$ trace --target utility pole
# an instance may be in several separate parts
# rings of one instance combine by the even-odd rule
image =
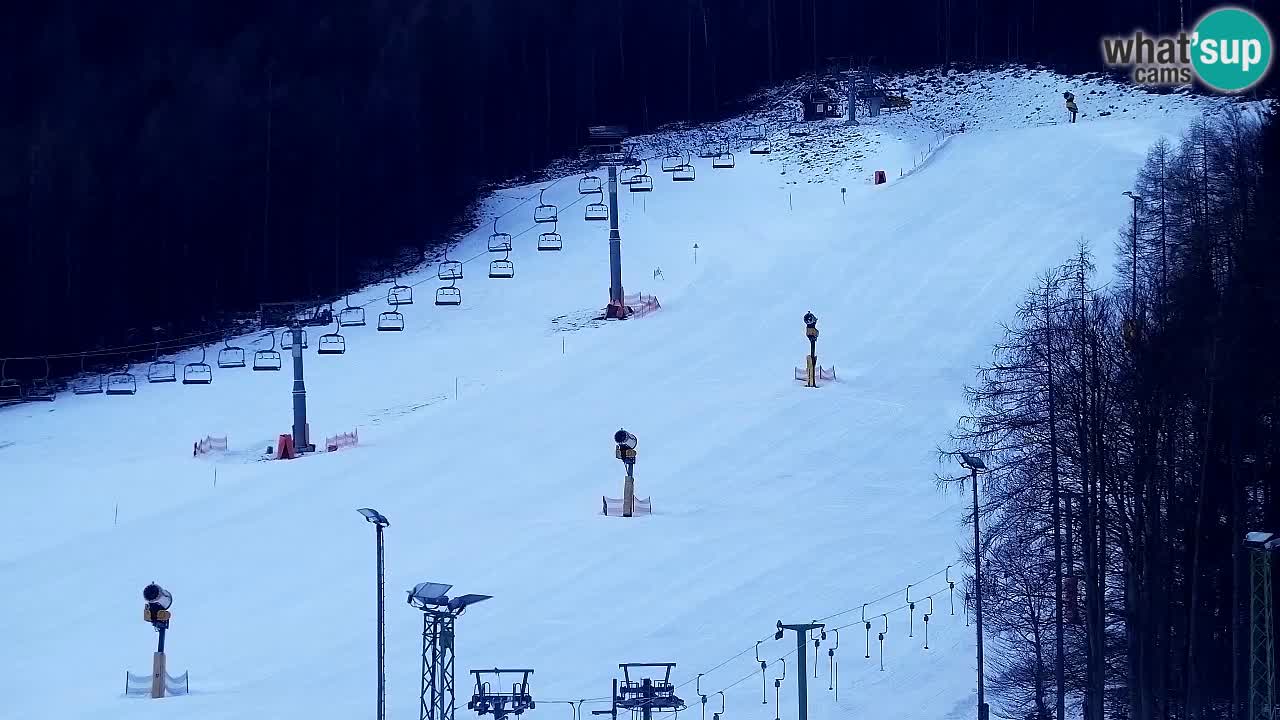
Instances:
[[[790,630],[796,632],[796,655],[798,683],[798,720],[807,720],[807,698],[806,641],[811,630],[824,628],[825,624],[819,623],[795,624],[784,624],[779,620],[776,626],[775,639],[782,639],[784,631]]]
[[[977,478],[979,472],[987,470],[984,463],[979,457],[960,452],[961,466],[970,471],[973,499],[974,561],[974,577],[977,657],[977,710],[978,720],[989,720],[989,706],[985,701],[984,662],[982,589],[979,501]]]

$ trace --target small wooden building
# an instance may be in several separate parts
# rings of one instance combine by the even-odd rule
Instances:
[[[841,116],[838,103],[821,87],[813,86],[802,97],[803,115],[803,121],[812,121]]]

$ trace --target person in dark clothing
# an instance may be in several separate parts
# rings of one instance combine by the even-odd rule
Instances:
[[[1064,92],[1063,96],[1064,96],[1066,108],[1070,113],[1070,122],[1075,124],[1078,111],[1078,107],[1074,99],[1074,95],[1070,92]]]

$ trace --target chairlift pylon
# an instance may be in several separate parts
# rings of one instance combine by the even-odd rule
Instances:
[[[224,348],[220,349],[217,361],[219,368],[240,368],[245,366],[245,354],[243,348],[236,346],[231,346],[228,340],[224,338]]]
[[[281,356],[277,349],[275,332],[269,331],[261,337],[271,337],[272,344],[270,349],[256,351],[254,355],[252,369],[255,371],[280,371],[282,364]]]
[[[104,389],[103,376],[99,373],[87,374],[85,363],[86,355],[82,352],[81,361],[80,376],[75,383],[72,388],[73,393],[77,395],[85,395],[102,393]]]
[[[439,287],[436,292],[435,303],[438,306],[457,306],[461,304],[461,293],[459,288],[455,285],[456,279],[450,279],[450,285]]]
[[[604,202],[604,193],[600,189],[597,201],[586,205],[584,211],[584,220],[589,221],[607,221],[609,218],[609,207]]]
[[[588,195],[603,191],[602,190],[601,178],[594,175],[586,174],[580,179],[578,188],[580,195]]]
[[[176,364],[170,360],[161,361],[158,357],[159,342],[156,342],[153,360],[147,371],[147,378],[149,383],[167,383],[176,381]]]
[[[488,252],[509,252],[512,248],[512,238],[510,234],[505,232],[498,232],[497,225],[498,218],[494,216],[493,223],[493,231],[488,239]]]
[[[201,347],[201,360],[197,363],[188,363],[184,368],[182,384],[186,385],[206,385],[211,384],[212,378],[212,370],[206,361],[206,349],[203,344]]]
[[[558,219],[558,207],[553,204],[546,203],[543,198],[545,192],[545,188],[539,190],[539,204],[535,207],[534,218],[534,223],[555,223]]]
[[[338,327],[360,327],[366,325],[365,311],[363,307],[355,306],[351,306],[348,295],[345,300],[345,307],[338,313]]]
[[[134,375],[129,372],[129,364],[127,361],[124,367],[121,371],[107,375],[105,394],[117,396],[122,395],[134,395],[136,392],[136,379]]]

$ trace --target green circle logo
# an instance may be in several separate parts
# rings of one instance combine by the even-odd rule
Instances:
[[[1259,83],[1269,68],[1272,57],[1272,44],[1270,32],[1264,22],[1252,12],[1235,6],[1215,9],[1202,17],[1193,30],[1192,63],[1201,81],[1214,90],[1231,93],[1244,91]]]

